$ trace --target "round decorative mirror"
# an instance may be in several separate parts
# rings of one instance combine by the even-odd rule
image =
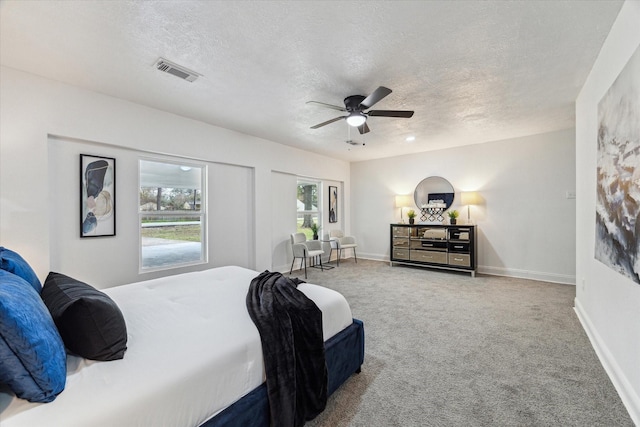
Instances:
[[[414,194],[414,199],[416,204],[422,213],[421,218],[422,221],[441,221],[445,218],[441,214],[451,206],[454,200],[454,189],[450,182],[443,178],[438,176],[431,176],[421,181],[416,187]]]

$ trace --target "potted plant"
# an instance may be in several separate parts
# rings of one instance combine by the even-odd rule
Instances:
[[[407,212],[407,216],[409,219],[409,224],[414,224],[414,219],[416,215],[416,212],[412,209]]]
[[[312,223],[310,227],[313,233],[313,240],[318,240],[318,236],[319,228],[317,224],[316,223]]]
[[[450,219],[450,223],[451,225],[455,225],[457,223],[457,219],[459,215],[459,212],[456,210],[452,210],[448,212],[448,215]]]

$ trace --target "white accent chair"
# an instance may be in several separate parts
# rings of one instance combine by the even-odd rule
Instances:
[[[329,234],[331,248],[329,256],[329,260],[331,260],[331,254],[334,249],[336,249],[338,254],[337,259],[337,266],[339,266],[340,259],[342,254],[342,251],[346,249],[353,249],[354,258],[357,264],[357,258],[356,251],[357,243],[355,237],[351,236],[344,236],[343,230],[331,230]]]
[[[318,256],[320,268],[323,270],[322,261],[322,256],[324,253],[321,242],[316,240],[307,240],[305,233],[293,233],[291,236],[291,240],[293,256],[292,265],[291,264],[290,275],[292,272],[296,257],[301,259],[301,267],[304,260],[305,280],[307,277],[307,259],[312,259]]]

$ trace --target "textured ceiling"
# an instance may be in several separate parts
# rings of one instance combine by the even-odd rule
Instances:
[[[509,138],[568,128],[574,125],[574,103],[623,1],[365,1],[83,1],[0,1],[0,64],[191,118],[348,161],[356,161]],[[341,114],[337,111],[305,104],[312,100],[341,106],[346,95],[367,95],[381,85],[394,90],[373,109],[415,109],[412,119],[370,117],[367,122],[372,131],[364,136],[352,131],[351,139],[367,146],[346,145],[349,127],[344,120],[314,130],[309,127]],[[192,84],[156,70],[153,65],[160,56],[204,75]],[[407,136],[415,136],[414,142],[405,142]]]

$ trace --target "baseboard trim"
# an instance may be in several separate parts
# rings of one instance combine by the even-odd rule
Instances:
[[[521,278],[541,281],[564,284],[575,285],[576,280],[574,275],[563,275],[559,274],[517,269],[487,266],[477,266],[477,273],[490,275]],[[357,254],[359,258],[372,260],[389,262],[390,260],[389,255],[384,255],[368,253]]]
[[[574,310],[594,349],[602,365],[607,373],[619,395],[633,422],[640,427],[640,396],[636,394],[632,386],[615,360],[613,356],[603,341],[584,310],[579,300],[575,297],[574,302]]]
[[[491,275],[512,277],[517,278],[529,279],[548,282],[563,284],[575,285],[576,282],[575,275],[565,275],[559,274],[527,270],[487,266],[483,266],[479,265],[477,269],[478,273]]]
[[[388,256],[375,254],[367,253],[359,253],[357,254],[358,258],[376,261],[382,261],[389,262],[390,260]]]

